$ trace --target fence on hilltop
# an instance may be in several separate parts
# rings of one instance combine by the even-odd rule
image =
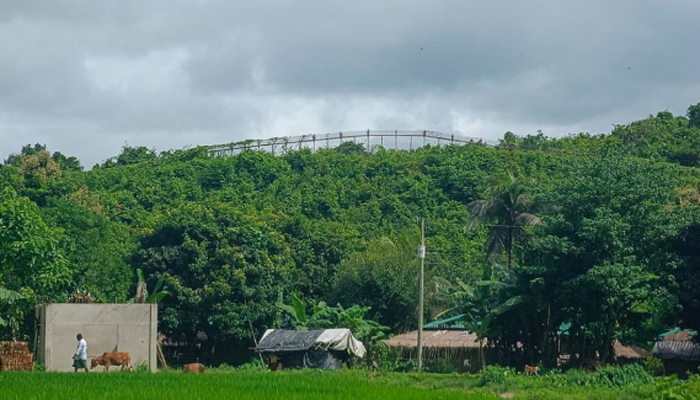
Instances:
[[[335,148],[344,143],[351,142],[362,145],[368,150],[378,146],[388,149],[406,150],[410,151],[424,146],[461,145],[476,144],[490,146],[495,146],[495,142],[473,137],[467,137],[427,130],[379,130],[375,131],[358,131],[304,135],[254,140],[248,140],[226,145],[213,146],[210,150],[210,154],[217,156],[226,156],[235,155],[243,151],[249,150],[266,151],[275,154],[285,154],[290,151],[308,148],[312,150]]]

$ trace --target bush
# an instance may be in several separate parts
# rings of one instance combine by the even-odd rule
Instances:
[[[654,355],[649,355],[642,361],[642,365],[645,371],[651,375],[656,377],[663,376],[664,372],[664,366],[662,361],[658,358],[653,356]]]
[[[139,363],[134,370],[135,372],[142,373],[146,373],[150,372],[150,368],[148,363],[144,361],[143,361]]]
[[[372,347],[371,360],[367,359],[370,366],[372,361],[376,361],[380,369],[382,370],[394,372],[409,372],[416,369],[416,361],[413,359],[404,359],[401,349],[397,348],[392,348],[382,343],[382,344]]]
[[[426,360],[424,365],[426,373],[427,372],[439,373],[443,374],[448,373],[452,373],[456,372],[455,366],[451,360],[447,359],[437,359],[435,360]]]
[[[653,377],[648,373],[644,369],[640,364],[628,364],[623,366],[608,366],[597,370],[591,374],[591,379],[590,381],[593,386],[606,387],[617,387],[631,385],[639,385],[651,383],[653,382]]]
[[[656,380],[656,385],[652,386],[648,393],[646,393],[646,398],[654,400],[700,400],[700,376],[696,375],[692,375],[687,381],[678,380],[676,376],[661,378]]]
[[[496,385],[500,385],[504,384],[509,376],[514,376],[516,373],[514,369],[509,367],[503,367],[494,365],[490,365],[482,369],[479,373],[479,386]]]
[[[264,369],[265,367],[261,362],[259,358],[254,358],[248,362],[239,366],[238,369],[241,370]]]

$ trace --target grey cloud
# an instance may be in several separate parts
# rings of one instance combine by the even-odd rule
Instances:
[[[302,3],[286,0],[249,2],[138,0],[106,3],[82,1],[0,1],[0,40],[4,44],[0,63],[0,158],[30,142],[46,142],[54,149],[81,157],[87,166],[117,153],[124,142],[164,149],[188,145],[233,141],[246,138],[358,129],[433,129],[494,138],[507,130],[528,134],[539,128],[557,136],[581,130],[606,133],[613,123],[624,123],[667,108],[677,114],[699,101],[700,39],[700,3],[689,0],[654,3],[631,1],[564,2],[549,0],[483,2],[448,0],[425,2],[396,0],[358,3],[332,0]]]

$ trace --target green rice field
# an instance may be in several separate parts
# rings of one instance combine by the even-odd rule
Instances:
[[[468,400],[491,399],[495,397],[475,394],[462,390],[443,388],[416,387],[373,378],[367,373],[304,371],[274,372],[255,372],[241,371],[221,373],[208,371],[203,374],[183,374],[178,372],[140,373],[123,373],[119,372],[105,373],[0,373],[0,400],[66,399],[103,400],[161,399],[184,400],[247,399],[278,399],[282,400],[305,399],[456,399]]]
[[[296,370],[273,372],[260,369],[237,370],[232,368],[208,369],[204,374],[186,374],[173,370],[150,373],[135,372],[83,373],[10,372],[0,374],[0,400],[77,399],[91,400],[150,399],[196,400],[201,399],[277,399],[282,400],[305,399],[453,399],[472,400],[509,398],[529,400],[700,400],[700,376],[695,375],[688,380],[679,380],[674,377],[652,378],[643,374],[634,375],[624,368],[614,368],[593,374],[575,370],[565,374],[553,372],[533,377],[527,377],[505,368],[490,368],[479,374],[384,373],[372,374],[365,370],[322,371],[316,370]]]

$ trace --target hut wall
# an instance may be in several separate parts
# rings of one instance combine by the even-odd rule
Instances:
[[[666,375],[677,374],[677,376],[684,379],[688,378],[689,373],[698,373],[700,366],[700,362],[695,361],[675,360],[663,360],[664,368],[664,374]]]
[[[470,347],[466,348],[452,347],[428,347],[423,349],[423,362],[427,370],[438,372],[475,372],[481,369],[481,362],[479,356],[479,349]],[[497,360],[497,354],[493,349],[486,347],[483,349],[486,365],[496,364]],[[416,348],[408,347],[402,349],[401,354],[404,359],[417,359],[417,353]]]

